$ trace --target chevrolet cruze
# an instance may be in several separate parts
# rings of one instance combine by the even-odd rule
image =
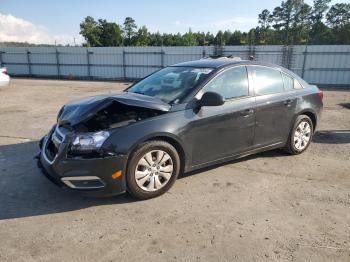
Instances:
[[[309,84],[292,72],[277,65],[226,58],[218,58],[187,62],[167,67],[156,72],[119,93],[89,97],[64,105],[58,114],[57,122],[41,141],[38,162],[45,175],[58,185],[87,193],[94,196],[109,196],[127,192],[139,199],[147,199],[161,195],[173,185],[179,174],[266,150],[282,148],[291,154],[300,154],[308,148],[318,123],[323,106],[323,93],[315,86]]]

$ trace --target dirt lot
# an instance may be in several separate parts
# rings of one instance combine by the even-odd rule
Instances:
[[[249,157],[217,167],[186,175],[177,181],[171,191],[158,198],[146,201],[135,201],[126,195],[105,199],[92,199],[58,188],[41,175],[33,158],[38,150],[38,139],[44,135],[55,121],[58,109],[65,103],[75,98],[109,92],[126,87],[126,83],[13,79],[10,88],[0,90],[0,261],[200,261],[350,261],[350,91],[326,91],[323,118],[313,143],[306,153],[298,156],[289,156],[278,150]]]

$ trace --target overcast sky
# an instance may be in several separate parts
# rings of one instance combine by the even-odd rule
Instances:
[[[160,31],[169,33],[186,32],[191,27],[192,31],[208,31],[215,33],[219,30],[241,30],[245,31],[257,25],[257,15],[265,8],[271,10],[282,2],[278,0],[249,0],[243,1],[225,0],[176,0],[172,1],[168,0],[130,0],[126,1],[112,0],[59,0],[54,1],[42,0],[0,0],[0,41],[25,41],[35,43],[48,43],[73,44],[74,38],[77,43],[84,41],[79,34],[79,24],[88,14],[96,19],[102,18],[122,24],[125,17],[130,16],[134,18],[138,26],[146,25],[152,32]],[[339,2],[350,2],[350,0],[333,0],[332,4]],[[312,4],[312,0],[306,0],[307,4]]]

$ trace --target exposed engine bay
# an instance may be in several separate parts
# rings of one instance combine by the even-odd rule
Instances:
[[[94,132],[108,129],[121,127],[129,125],[148,118],[154,117],[161,114],[166,113],[159,110],[127,105],[117,102],[113,102],[112,104],[105,108],[99,111],[93,116],[87,120],[82,122],[77,125],[74,129],[79,132]]]

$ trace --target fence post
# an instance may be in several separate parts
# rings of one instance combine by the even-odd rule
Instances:
[[[256,48],[255,45],[249,45],[248,54],[248,58],[249,60],[251,56],[252,57],[255,59]]]
[[[293,58],[294,46],[292,45],[288,47],[287,58],[287,68],[290,69],[292,68],[293,64]]]
[[[164,68],[164,56],[165,54],[163,48],[161,50],[161,68]]]
[[[31,53],[27,48],[26,52],[27,56],[28,70],[29,75],[32,76],[32,71],[31,64],[30,55]]]
[[[286,67],[287,63],[287,50],[288,46],[284,45],[282,51],[282,66],[285,67]]]
[[[220,45],[215,45],[214,54],[214,56],[222,56],[223,54],[223,47],[219,46]]]
[[[57,78],[60,79],[60,70],[59,57],[59,53],[56,47],[55,49],[56,60],[57,72]]]
[[[123,76],[123,80],[126,80],[126,63],[125,58],[126,56],[124,47],[123,46],[122,53],[122,62]]]
[[[202,55],[203,59],[204,58],[206,57],[206,53],[205,46],[203,46]]]
[[[87,52],[87,66],[88,74],[88,78],[91,79],[91,75],[90,60],[90,54],[93,52],[90,52],[88,48],[86,48]]]
[[[302,73],[301,77],[304,78],[305,70],[306,63],[307,57],[307,52],[308,46],[306,46],[305,49],[306,50],[302,53],[304,54],[303,61],[302,69]]]
[[[0,66],[1,68],[3,63],[3,59],[2,54],[5,52],[1,51],[0,51]]]

